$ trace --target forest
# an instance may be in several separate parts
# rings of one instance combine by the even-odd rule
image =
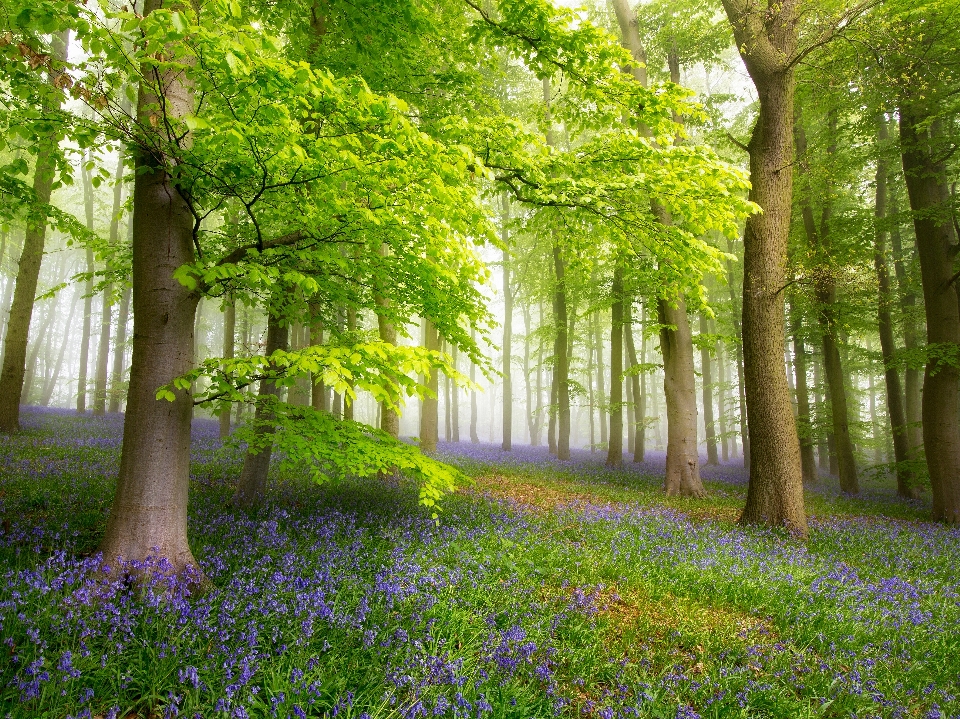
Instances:
[[[303,717],[374,719],[459,718],[960,717],[960,0],[89,0],[0,0],[0,718],[113,719]]]

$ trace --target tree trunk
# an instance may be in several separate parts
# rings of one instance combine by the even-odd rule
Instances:
[[[429,393],[423,399],[421,405],[420,430],[420,449],[426,453],[432,453],[436,451],[439,437],[438,410],[438,372],[434,369],[430,373],[425,383]],[[439,351],[439,338],[437,329],[431,321],[425,320],[425,346],[427,350]]]
[[[676,306],[671,306],[665,299],[658,299],[658,319],[660,326],[661,349],[664,363],[664,390],[667,412],[667,429],[668,433],[666,471],[664,483],[665,492],[669,496],[705,497],[706,493],[700,477],[697,438],[697,410],[692,338],[684,300],[678,297]]]
[[[390,300],[384,287],[380,287],[375,297],[375,302],[378,309],[377,316],[379,337],[381,341],[396,346],[397,342],[397,333],[395,325],[389,320],[388,313],[390,306]],[[380,417],[380,428],[392,437],[398,440],[400,433],[400,416],[399,411],[388,406],[388,402],[381,402]],[[390,246],[386,243],[381,243],[380,253],[382,257],[388,257],[390,253]],[[391,397],[391,402],[398,406],[399,396]]]
[[[900,306],[903,322],[904,348],[909,352],[918,349],[918,337],[916,317],[916,295],[907,274],[904,259],[900,223],[900,214],[896,193],[891,193],[891,214],[894,219],[890,232],[900,299]],[[921,420],[921,378],[919,370],[908,366],[904,373],[904,400],[908,442],[911,459],[915,459],[923,443]]]
[[[149,557],[165,558],[176,573],[197,565],[188,545],[187,526],[192,398],[188,391],[176,390],[173,402],[156,399],[156,390],[192,368],[194,347],[193,324],[199,296],[173,277],[177,268],[194,261],[193,215],[168,174],[152,155],[138,152],[135,171],[132,262],[134,325],[133,354],[117,487],[101,549],[105,563],[116,568],[118,560],[142,561]],[[193,89],[183,84],[181,73],[169,73],[161,78],[167,115],[177,119],[193,111]],[[150,127],[148,109],[159,101],[142,85],[137,117],[142,127]],[[161,0],[146,0],[143,16],[160,7]]]
[[[722,463],[728,462],[730,458],[728,429],[726,419],[727,362],[724,344],[718,339],[715,346],[717,361],[718,375],[717,398],[718,422],[720,437],[721,459]]]
[[[702,374],[702,394],[704,410],[704,425],[707,450],[707,465],[719,465],[713,410],[713,385],[710,353],[709,349],[705,343],[701,343],[700,349]],[[704,335],[709,334],[709,322],[705,314],[700,312],[700,333]]]
[[[635,401],[632,381],[628,376],[624,376],[624,384],[626,401],[624,407],[626,420],[624,423],[624,428],[626,432],[626,449],[628,454],[632,456],[634,452],[635,432],[634,413]],[[628,326],[625,321],[624,328],[624,350],[623,367],[625,372],[631,365],[627,350],[627,342]],[[625,302],[624,315],[630,310],[625,306],[629,303]]]
[[[818,322],[821,331],[824,367],[831,404],[832,425],[841,491],[850,494],[859,493],[858,480],[853,448],[849,430],[849,419],[844,372],[838,343],[836,293],[836,283],[828,264],[831,251],[831,239],[829,222],[832,215],[831,188],[828,184],[822,210],[821,222],[819,229],[814,218],[810,187],[808,181],[800,202],[804,228],[811,249],[820,256],[821,269],[814,283]],[[809,172],[807,165],[807,144],[805,132],[801,122],[795,124],[795,139],[801,177]],[[835,132],[836,120],[831,116],[830,124],[831,134]],[[830,154],[835,153],[835,146],[831,145]]]
[[[557,386],[556,355],[554,358],[555,365],[551,374],[551,385],[549,409],[548,434],[548,452],[553,455],[557,455],[557,413],[558,391]],[[556,340],[554,344],[556,350]]]
[[[792,172],[783,170],[793,163],[794,62],[797,28],[795,0],[784,0],[776,5],[758,5],[745,0],[722,0],[742,56],[758,92],[759,114],[749,143],[751,187],[749,198],[763,209],[747,219],[744,240],[743,331],[744,373],[750,444],[750,478],[742,522],[783,526],[804,537],[807,533],[799,444],[783,362],[784,344],[784,287],[792,198]]]
[[[930,116],[912,103],[900,102],[900,129],[903,167],[913,216],[921,273],[929,345],[955,348],[960,342],[960,313],[956,283],[953,276],[952,225],[947,207],[950,200],[945,181],[946,173],[942,151],[942,129],[936,120],[927,126]],[[934,519],[960,523],[960,409],[958,393],[960,389],[960,369],[932,355],[925,367],[922,403],[922,423],[924,446],[932,486]]]
[[[602,445],[608,446],[608,414],[605,407],[604,399],[606,398],[605,383],[605,370],[603,358],[603,343],[598,315],[595,312],[593,316],[594,336],[594,343],[597,358],[596,365],[597,393],[601,400],[601,404],[599,412],[600,441]]]
[[[10,308],[4,341],[3,363],[0,372],[0,432],[11,433],[19,430],[19,409],[23,385],[30,326],[45,243],[46,219],[27,225],[22,252],[18,265],[14,295]],[[53,136],[41,139],[35,166],[33,189],[39,203],[48,203],[51,196],[57,158],[57,136]],[[66,61],[69,31],[64,31],[53,38],[52,47],[54,58],[62,62]],[[59,106],[47,108],[56,112]],[[50,74],[48,81],[53,82],[55,78]]]
[[[523,303],[522,307],[524,322],[524,353],[523,357],[524,367],[525,402],[528,439],[531,446],[536,446],[536,430],[535,417],[532,396],[530,356],[531,352],[531,320],[529,303]]]
[[[589,444],[590,452],[594,453],[596,449],[596,437],[594,415],[594,411],[596,398],[595,397],[593,376],[594,366],[594,346],[592,340],[592,327],[589,327],[587,341],[587,366],[586,370],[587,384],[587,391],[589,427]]]
[[[236,306],[232,294],[226,297],[223,315],[223,338],[222,355],[224,359],[233,359],[235,354],[236,312]],[[231,429],[231,413],[232,407],[228,403],[219,413],[219,436],[222,441],[229,436]]]
[[[634,455],[633,459],[634,463],[642,463],[645,458],[646,418],[646,372],[641,372],[636,376],[635,391],[639,396],[636,411],[636,434]],[[646,308],[646,301],[644,301],[641,320],[641,344],[639,360],[639,364],[645,364],[647,356],[646,347],[646,331],[647,327]],[[632,332],[629,337],[632,345],[633,340]],[[631,354],[636,355],[632,349]]]
[[[878,328],[883,362],[888,414],[892,435],[898,495],[908,498],[919,497],[919,490],[912,471],[907,463],[912,459],[899,372],[895,364],[896,350],[891,306],[894,301],[886,256],[886,229],[889,169],[886,154],[889,135],[886,120],[881,117],[878,128],[878,155],[875,197],[875,249],[874,260],[878,284]],[[873,401],[871,397],[871,409],[874,414]]]
[[[633,302],[632,298],[624,304],[625,339],[627,359],[633,370],[628,379],[633,397],[633,422],[632,449],[634,463],[643,461],[644,451],[643,445],[644,439],[643,431],[644,405],[643,390],[641,384],[641,375],[637,372],[636,368],[639,363],[636,350],[633,328]]]
[[[623,289],[623,269],[618,259],[613,273],[612,290],[610,346],[610,422],[608,452],[606,462],[606,467],[617,468],[622,467],[623,455],[623,343],[624,308]]]
[[[511,280],[510,253],[508,247],[508,224],[510,220],[510,203],[507,192],[501,194],[503,215],[502,213],[501,240],[503,244],[503,281],[504,303],[503,344],[502,350],[503,376],[502,431],[502,440],[501,449],[509,452],[512,448],[512,414],[513,406],[511,358],[512,354],[512,331],[513,297],[510,284]]]
[[[261,505],[265,499],[273,442],[275,410],[273,403],[280,399],[281,389],[274,380],[262,379],[260,384],[254,422],[254,431],[259,443],[263,441],[265,446],[247,450],[243,466],[232,501],[234,506],[244,509],[250,509]],[[265,354],[268,358],[278,350],[287,351],[289,344],[289,324],[271,313],[268,318]]]
[[[444,439],[448,442],[452,440],[452,413],[451,390],[450,377],[444,374],[443,380],[444,388]],[[448,352],[448,344],[445,340],[441,342],[441,351]]]
[[[479,443],[478,428],[478,412],[476,390],[471,390],[470,423],[470,439],[471,443]],[[476,365],[471,361],[470,376],[471,383],[476,383]],[[476,334],[475,329],[471,328],[471,336],[474,341],[476,340]]]
[[[122,399],[121,385],[123,381],[123,375],[126,369],[125,358],[125,352],[127,337],[127,327],[131,297],[131,290],[129,286],[123,289],[118,316],[116,339],[114,348],[113,367],[111,375],[111,387],[108,411],[112,413],[119,412],[121,407]]]
[[[556,329],[556,336],[554,358],[554,385],[556,392],[556,420],[557,430],[556,453],[559,460],[570,460],[570,401],[568,377],[569,371],[569,358],[567,346],[568,335],[567,322],[567,302],[565,278],[565,265],[558,241],[554,239],[552,251],[555,284],[554,293],[554,318]],[[550,147],[554,144],[550,106],[551,93],[549,77],[543,79],[543,97],[546,108],[547,143]]]
[[[794,349],[794,369],[796,377],[797,417],[798,432],[800,444],[802,472],[804,484],[816,484],[819,478],[814,455],[807,375],[807,361],[805,345],[801,332],[801,325],[799,312],[794,309],[792,316],[792,329]]]
[[[102,296],[100,337],[98,347],[93,403],[93,415],[101,415],[106,412],[108,391],[107,387],[110,355],[109,350],[112,324],[113,285],[111,281],[104,289]],[[122,153],[118,159],[114,182],[113,203],[109,232],[109,240],[111,245],[115,245],[119,240],[119,219],[122,208],[122,198],[124,163],[124,157]]]
[[[317,381],[318,378],[311,378],[311,407],[315,410],[323,412],[329,412],[329,399],[327,389],[325,385],[322,381]],[[323,330],[323,326],[322,322],[319,318],[319,309],[311,305],[310,310],[311,319],[310,330],[310,337],[311,345],[316,346],[322,346],[324,342]],[[398,430],[397,437],[399,433],[399,425]]]
[[[452,424],[452,441],[456,443],[460,443],[459,406],[459,394],[457,384],[451,380],[451,402]],[[452,360],[454,368],[458,368],[458,348],[454,347],[452,351]]]
[[[727,264],[728,274],[728,284],[733,311],[732,318],[735,335],[739,340],[736,344],[736,359],[738,402],[738,413],[743,461],[744,467],[748,472],[750,469],[750,438],[748,428],[747,406],[746,401],[742,326],[740,319],[742,312],[742,307],[738,301],[737,294],[733,281],[734,277],[732,262],[728,260]]]
[[[76,411],[81,414],[85,412],[88,388],[88,370],[91,336],[93,288],[94,254],[88,247],[86,251],[86,270],[88,277],[84,286],[84,303],[81,342],[80,349],[80,360]],[[94,228],[93,188],[90,173],[84,162],[81,172],[87,229],[92,232]],[[90,162],[90,154],[88,150],[85,160]]]
[[[346,309],[346,316],[347,330],[352,337],[351,342],[355,341],[355,334],[357,330],[357,313],[355,308],[351,307]],[[343,419],[353,421],[355,416],[354,400],[346,393],[342,396],[343,408]],[[351,390],[354,389],[355,384],[351,381],[348,383]]]
[[[20,403],[24,405],[28,404],[36,376],[37,364],[39,360],[41,348],[48,335],[49,328],[56,314],[55,300],[50,303],[39,327],[30,352],[25,364],[25,375]]]

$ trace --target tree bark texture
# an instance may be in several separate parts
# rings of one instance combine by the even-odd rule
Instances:
[[[900,129],[903,167],[913,216],[921,273],[927,329],[927,343],[932,346],[955,349],[960,342],[960,315],[956,282],[953,276],[952,227],[948,204],[950,200],[946,185],[946,172],[941,145],[943,132],[937,121],[931,122],[923,106],[908,102],[900,102]],[[922,426],[925,451],[931,481],[934,519],[960,523],[960,375],[960,368],[931,356],[925,367],[922,401]]]
[[[782,526],[804,537],[807,533],[799,444],[783,362],[784,346],[784,288],[792,201],[793,123],[795,78],[793,62],[797,39],[796,0],[784,0],[776,5],[756,4],[746,0],[722,0],[741,55],[758,91],[759,113],[749,144],[751,188],[749,198],[764,210],[747,219],[744,240],[743,327],[744,374],[747,413],[749,417],[750,473],[746,504],[740,521]]]
[[[660,326],[661,351],[664,363],[664,393],[666,402],[668,435],[666,469],[664,486],[667,496],[679,496],[705,497],[706,493],[700,477],[697,438],[697,409],[692,337],[683,297],[677,299],[675,306],[663,299],[658,299],[658,319]]]
[[[6,327],[2,368],[0,372],[0,432],[11,433],[19,430],[19,409],[23,385],[30,326],[45,244],[46,222],[42,219],[30,222],[27,226],[17,271],[15,288]],[[38,202],[47,204],[51,198],[56,162],[56,138],[51,137],[42,142],[38,151],[35,167],[33,186]],[[52,42],[53,55],[61,62],[66,61],[69,31],[65,31]],[[48,81],[53,82],[56,78],[49,76]]]
[[[174,572],[197,566],[188,544],[187,525],[192,397],[186,390],[176,390],[174,402],[156,399],[156,389],[193,368],[194,341],[193,326],[199,296],[173,278],[174,270],[195,260],[193,238],[194,218],[187,204],[157,158],[141,151],[136,157],[132,259],[134,326],[133,354],[117,487],[101,549],[105,563],[115,566],[118,559],[141,562],[149,556],[166,558]],[[158,78],[167,114],[179,118],[193,111],[193,92],[179,74],[172,73]],[[141,85],[138,113],[141,126],[148,128],[150,107],[158,102],[149,86]],[[147,0],[143,12],[145,16],[160,6],[162,0]]]

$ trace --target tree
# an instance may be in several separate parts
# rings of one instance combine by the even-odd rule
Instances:
[[[29,217],[17,271],[17,278],[4,339],[3,365],[0,371],[0,431],[10,433],[19,429],[19,407],[23,386],[30,325],[44,248],[48,217],[46,209],[39,209]],[[33,200],[40,206],[48,205],[55,182],[58,162],[60,134],[55,125],[40,123],[33,184]],[[54,34],[51,44],[47,80],[49,91],[44,97],[44,108],[49,114],[58,111],[62,100],[59,79],[67,59],[70,31],[68,27]]]
[[[780,171],[793,163],[793,130],[795,70],[797,47],[797,1],[789,0],[759,4],[744,0],[722,0],[741,56],[757,89],[760,110],[747,148],[750,158],[751,200],[762,208],[762,213],[747,218],[744,239],[743,341],[746,405],[750,448],[750,480],[742,522],[785,526],[803,537],[808,533],[803,497],[799,439],[792,411],[784,364],[784,295],[787,242],[790,224],[792,195],[792,173]]]

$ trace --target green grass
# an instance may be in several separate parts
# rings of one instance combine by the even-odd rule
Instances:
[[[843,498],[828,490],[808,493],[812,537],[805,545],[779,532],[734,525],[745,487],[726,481],[708,481],[709,499],[665,498],[653,473],[605,471],[581,457],[575,467],[480,459],[466,453],[455,461],[474,478],[474,485],[446,499],[439,526],[416,504],[416,489],[405,482],[348,482],[320,488],[295,477],[274,477],[271,505],[254,514],[235,513],[225,505],[240,463],[236,451],[219,447],[212,425],[201,423],[195,436],[190,528],[191,543],[215,589],[202,596],[182,596],[180,585],[141,587],[104,583],[93,552],[106,517],[118,455],[116,420],[91,421],[50,412],[31,416],[32,429],[0,444],[0,496],[6,528],[0,542],[0,628],[10,660],[0,664],[0,717],[110,716],[305,716],[372,717],[434,716],[753,717],[958,716],[960,671],[960,531],[922,521],[923,507],[888,499],[878,490],[864,500]]]

